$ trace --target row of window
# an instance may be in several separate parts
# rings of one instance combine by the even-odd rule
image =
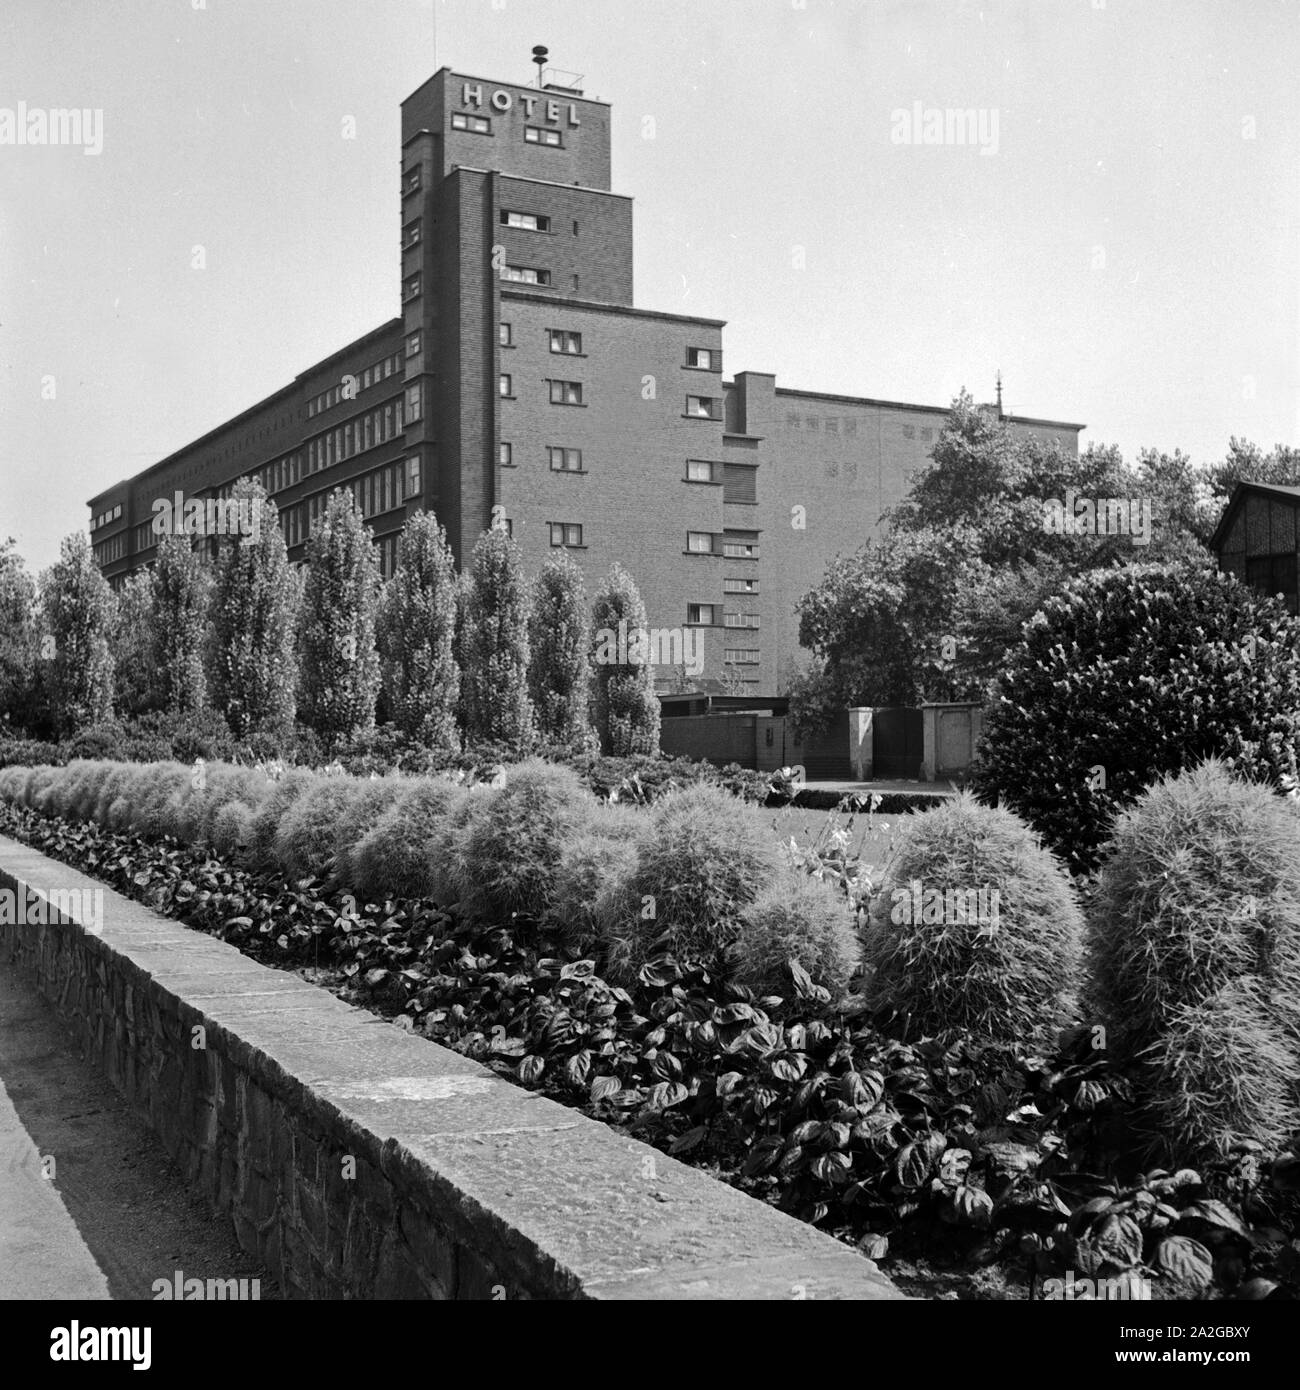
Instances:
[[[557,355],[584,356],[583,337],[581,331],[547,328],[546,333],[550,352]],[[713,371],[716,358],[714,350],[688,346],[686,350],[686,367]],[[499,342],[502,347],[513,348],[515,344],[512,323],[504,321],[499,324]]]
[[[392,400],[336,427],[309,441],[307,449],[308,470],[309,474],[338,463],[395,438],[400,435],[408,418],[419,419],[419,384],[407,390],[406,401],[408,407],[414,402],[415,414],[409,418],[402,399]]]
[[[720,615],[722,625],[727,628],[757,630],[760,626],[760,618],[758,614],[723,612],[720,605],[709,603],[689,603],[687,607],[687,625],[717,626]]]
[[[470,113],[454,112],[451,117],[452,129],[485,135],[493,135],[493,124],[491,118]],[[528,125],[524,129],[525,142],[550,147],[563,148],[562,133],[558,130]]]
[[[273,494],[299,483],[303,477],[302,462],[302,454],[295,452],[266,465],[251,476],[262,485],[268,494]],[[223,488],[220,493],[225,494],[229,489]]]
[[[687,533],[687,551],[693,554],[719,555],[728,558],[759,559],[758,533],[728,531],[719,536],[712,533],[691,531]],[[583,525],[575,522],[550,522],[549,526],[551,547],[584,548]],[[758,590],[756,581],[748,588],[740,587],[746,580],[726,580],[724,584],[724,592],[757,594]],[[758,626],[756,617],[753,623],[727,624],[733,626]]]
[[[310,399],[307,406],[308,417],[312,417],[338,404],[345,399],[353,399],[359,392],[367,390],[393,375],[400,375],[402,370],[402,353],[395,353],[365,368],[360,374],[343,376],[342,382]]]
[[[91,520],[89,529],[93,531],[118,519],[122,516],[123,506],[119,504]]]
[[[581,406],[587,404],[584,398],[584,383],[577,381],[558,379],[545,379],[551,404],[571,406]],[[720,398],[689,395],[685,398],[685,417],[718,421],[722,419]],[[515,399],[513,373],[500,373],[499,378],[499,395],[504,399]]]
[[[126,532],[122,532],[94,547],[94,554],[97,562],[101,567],[123,558],[126,554]]]
[[[692,554],[719,555],[729,558],[754,559],[759,558],[758,532],[726,531],[720,536],[707,532],[689,531],[687,535],[687,551]]]

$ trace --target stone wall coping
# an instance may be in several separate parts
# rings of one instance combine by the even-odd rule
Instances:
[[[156,999],[181,1039],[202,1027],[207,1049],[229,1060],[286,1115],[295,1134],[330,1137],[362,1157],[386,1177],[398,1199],[408,1193],[463,1245],[482,1247],[492,1268],[514,1268],[535,1298],[896,1299],[904,1297],[871,1261],[829,1236],[573,1109],[512,1084],[481,1064],[350,1005],[286,971],[255,963],[232,946],[169,919],[15,840],[0,836],[0,887],[102,891],[103,915],[98,929],[72,915],[47,926],[0,926],[0,946],[17,933],[71,933],[67,945],[91,972],[119,973]],[[53,982],[37,978],[38,988],[49,994]]]

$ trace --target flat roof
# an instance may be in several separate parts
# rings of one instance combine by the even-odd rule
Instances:
[[[929,413],[949,414],[950,406],[928,406],[912,403],[810,391],[798,388],[776,387],[774,394],[805,398]],[[1007,414],[1000,418],[1013,423],[1042,426],[1079,431],[1087,428],[1086,424],[1018,416]],[[735,385],[734,380],[723,384]]]
[[[444,73],[456,78],[477,83],[484,83],[500,88],[512,88],[518,91],[540,94],[546,89],[532,86],[526,83],[518,83],[500,79],[492,79],[456,71],[445,64],[403,99],[403,105]],[[573,100],[609,108],[612,104],[599,99],[576,95],[566,90],[565,95]]]
[[[372,330],[298,374],[292,383],[281,388],[150,466],[117,482],[89,499],[86,505],[92,507],[105,498],[132,483],[176,462],[189,452],[211,442],[222,433],[246,421],[259,412],[295,393],[306,378],[368,343],[401,328],[401,318],[393,318],[376,329]]]
[[[588,300],[568,295],[539,293],[507,287],[503,285],[501,291],[502,298],[546,304],[563,304],[571,307],[634,317],[697,324],[721,329],[726,326],[727,321],[661,311],[649,310],[602,301]]]

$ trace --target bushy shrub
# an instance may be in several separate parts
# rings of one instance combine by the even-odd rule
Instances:
[[[119,798],[125,796],[131,785],[136,769],[132,763],[116,762],[111,765],[111,769],[100,785],[95,803],[91,813],[91,818],[100,825],[107,827],[109,807]]]
[[[570,949],[581,954],[598,952],[615,924],[619,907],[637,865],[640,838],[649,821],[645,813],[630,806],[597,802],[591,809],[585,823],[564,841],[554,873],[552,900],[542,916],[542,924]]]
[[[264,868],[276,867],[275,840],[281,822],[296,801],[321,779],[306,768],[290,768],[276,780],[272,781],[268,792],[255,815],[248,861]]]
[[[194,773],[191,766],[169,761],[139,767],[124,794],[130,808],[130,828],[139,834],[151,838],[175,834],[177,800],[190,792]]]
[[[740,914],[776,876],[781,863],[775,836],[756,809],[711,786],[698,786],[669,793],[646,813],[649,820],[640,843],[636,869],[611,915],[606,957],[612,978],[632,979],[659,944],[677,956],[712,957],[729,945],[736,936]]]
[[[466,911],[484,918],[515,913],[539,918],[554,902],[556,873],[564,843],[583,826],[595,802],[573,770],[531,758],[508,770],[504,786],[485,797],[452,846],[459,899]]]
[[[320,778],[288,807],[276,830],[273,843],[275,857],[287,875],[296,879],[323,875],[334,860],[338,835],[341,822],[365,791],[367,783],[345,776],[328,776]]]
[[[1110,1051],[1121,1061],[1136,1061],[1143,1106],[1155,1141],[1169,1154],[1222,1154],[1242,1139],[1275,1145],[1300,1124],[1296,1085],[1300,1072],[1300,817],[1267,787],[1236,778],[1221,762],[1212,760],[1189,772],[1161,780],[1118,819],[1088,911],[1096,996]]]
[[[391,898],[428,898],[448,901],[456,895],[449,874],[453,813],[466,801],[467,791],[447,779],[421,778],[404,782],[396,800],[357,844],[349,857],[349,875],[356,895],[366,902],[381,902]]]
[[[191,838],[196,842],[211,842],[217,814],[228,804],[239,803],[247,808],[251,818],[269,794],[272,785],[263,773],[254,768],[218,762],[205,766],[191,822]]]
[[[1023,642],[1008,652],[993,706],[986,721],[972,784],[985,801],[995,797],[1026,817],[1075,870],[1093,868],[1112,816],[1160,775],[1196,765],[1217,754],[1248,775],[1275,781],[1293,770],[1300,741],[1300,622],[1228,575],[1189,567],[1132,566],[1086,574],[1045,605],[1026,626]]]
[[[399,798],[406,780],[395,776],[382,778],[357,779],[356,794],[342,809],[334,828],[333,850],[336,873],[342,882],[352,882],[352,855],[362,840]]]
[[[255,822],[255,813],[250,806],[240,801],[231,800],[220,805],[212,819],[209,837],[212,848],[216,855],[222,859],[232,861],[240,859],[251,845]]]
[[[962,1029],[980,1043],[1046,1045],[1076,1011],[1084,923],[1069,875],[1024,821],[1009,811],[984,807],[964,793],[938,808],[906,819],[871,905],[863,952],[870,968],[864,991],[875,1008],[895,1011],[912,1036],[930,1036]]]
[[[792,868],[765,887],[740,915],[739,933],[733,948],[734,980],[761,995],[792,996],[791,959],[798,962],[815,984],[828,989],[834,1001],[846,993],[860,957],[853,913],[843,892],[823,880]]]
[[[64,761],[60,744],[21,738],[0,738],[0,768],[12,767],[30,767]]]

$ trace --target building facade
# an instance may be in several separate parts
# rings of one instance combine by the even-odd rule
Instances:
[[[1298,559],[1300,555],[1300,487],[1242,481],[1237,483],[1210,542],[1220,568],[1267,597],[1280,597],[1291,614],[1300,613],[1300,586],[1298,582]]]
[[[372,530],[386,576],[394,569],[401,526],[415,510],[435,511],[461,564],[488,526],[507,526],[533,572],[557,549],[574,556],[592,592],[615,561],[629,569],[645,598],[650,626],[660,631],[658,685],[768,694],[784,689],[799,653],[794,606],[836,555],[856,551],[923,465],[946,419],[947,409],[781,388],[771,374],[743,371],[724,377],[723,321],[638,308],[633,303],[633,201],[611,189],[611,110],[573,85],[540,79],[537,87],[494,82],[441,69],[403,103],[400,207],[401,314],[299,376],[294,383],[161,462],[90,500],[92,540],[103,571],[115,586],[155,558],[154,505],[159,498],[225,496],[242,476],[256,476],[271,494],[295,562],[334,487],[351,488]],[[1077,451],[1080,424],[1011,417],[1007,423]]]

